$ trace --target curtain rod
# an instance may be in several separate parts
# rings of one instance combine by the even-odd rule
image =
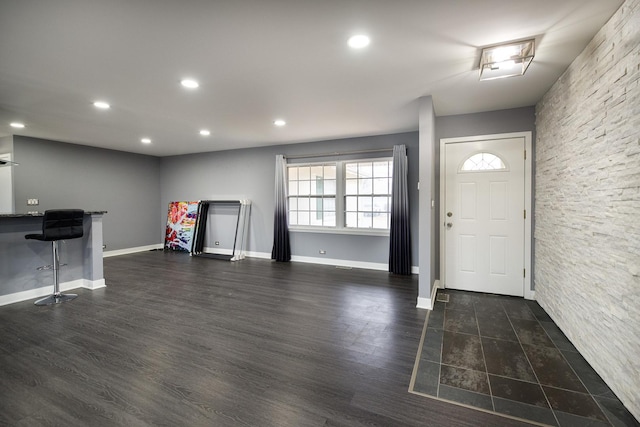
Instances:
[[[336,156],[358,154],[373,153],[380,152],[384,152],[393,151],[393,146],[392,148],[376,149],[362,150],[343,152],[337,152],[321,153],[302,155],[294,155],[290,156],[284,155],[284,159],[295,159],[306,158],[323,157]]]

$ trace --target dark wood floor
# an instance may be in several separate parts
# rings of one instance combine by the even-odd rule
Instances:
[[[72,302],[50,307],[35,307],[31,301],[0,307],[0,425],[129,426],[157,425],[176,426],[516,426],[526,424],[408,393],[409,383],[427,311],[416,309],[417,278],[395,277],[383,272],[338,269],[326,266],[275,263],[250,258],[237,263],[192,257],[181,253],[148,252],[105,259],[106,289],[77,292],[81,295]]]

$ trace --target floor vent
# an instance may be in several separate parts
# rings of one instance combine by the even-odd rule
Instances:
[[[449,301],[449,294],[439,293],[438,292],[436,299],[436,301],[441,302],[448,303]]]

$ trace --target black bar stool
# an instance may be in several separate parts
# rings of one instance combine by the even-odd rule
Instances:
[[[71,300],[78,296],[75,294],[64,294],[59,291],[59,275],[58,271],[60,267],[58,248],[58,243],[60,240],[80,238],[83,236],[83,223],[84,211],[77,209],[59,209],[57,210],[48,210],[44,213],[42,234],[31,234],[25,235],[25,239],[34,239],[42,241],[52,241],[52,246],[53,264],[38,268],[39,270],[46,269],[52,269],[54,278],[54,291],[52,295],[35,301],[34,305],[47,305],[60,303]]]

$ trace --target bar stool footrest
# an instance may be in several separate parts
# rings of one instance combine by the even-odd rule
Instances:
[[[41,266],[36,268],[36,270],[40,271],[45,270],[50,270],[54,269],[54,265],[52,264],[47,265]],[[65,263],[63,264],[59,264],[59,267],[62,267],[68,265]]]

